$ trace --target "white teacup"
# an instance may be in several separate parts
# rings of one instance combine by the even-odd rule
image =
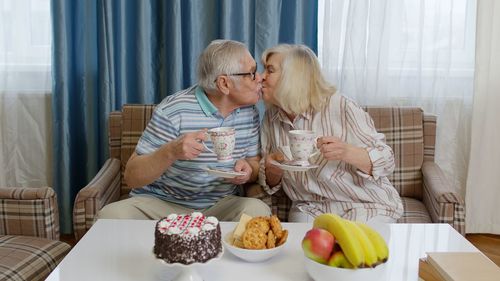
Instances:
[[[288,132],[290,148],[291,155],[293,159],[293,164],[305,166],[310,165],[309,158],[315,156],[320,152],[316,148],[317,138],[318,138],[314,132],[309,130],[292,130]]]
[[[207,131],[206,133],[213,145],[213,150],[208,148],[204,143],[205,148],[209,151],[215,153],[219,162],[228,162],[233,160],[232,155],[235,145],[235,129],[231,127],[221,127],[217,128],[214,128]]]

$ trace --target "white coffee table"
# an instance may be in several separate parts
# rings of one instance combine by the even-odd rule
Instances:
[[[152,251],[154,240],[154,229],[155,221],[139,220],[99,220],[78,243],[51,274],[47,280],[56,281],[100,280],[111,281],[139,280],[143,281],[152,280],[171,280],[177,272],[175,268],[168,267],[154,258]],[[425,256],[425,252],[436,251],[446,252],[455,251],[475,252],[479,250],[447,224],[390,224],[390,258],[388,264],[388,272],[389,280],[399,281],[403,280],[412,281],[418,281],[418,259]],[[221,259],[211,262],[209,266],[201,267],[198,271],[206,281],[284,280],[311,280],[307,273],[304,265],[301,241],[304,235],[311,227],[311,223],[284,223],[284,228],[289,229],[289,239],[283,251],[270,260],[260,263],[248,263],[241,260],[226,251]],[[222,222],[221,226],[223,235],[234,228],[235,222]]]

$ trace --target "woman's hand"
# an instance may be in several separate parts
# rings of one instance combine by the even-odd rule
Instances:
[[[326,136],[318,139],[317,145],[323,155],[324,158],[328,160],[334,160],[343,161],[348,163],[354,166],[358,169],[367,174],[371,174],[372,170],[372,164],[367,150],[361,147],[354,146],[343,141],[336,137],[330,136]]]
[[[349,144],[344,142],[338,138],[331,136],[326,136],[318,139],[317,146],[323,155],[324,158],[328,160],[337,160],[344,161],[350,152],[353,146]]]
[[[273,187],[279,184],[283,175],[283,170],[276,166],[271,163],[271,160],[276,160],[274,161],[280,162],[284,160],[284,158],[283,154],[279,152],[275,152],[270,154],[266,156],[265,163],[265,168],[266,180],[267,184],[271,187]]]

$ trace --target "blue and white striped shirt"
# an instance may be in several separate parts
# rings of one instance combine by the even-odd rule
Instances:
[[[243,107],[233,111],[230,115],[224,118],[207,97],[201,88],[195,85],[165,98],[156,108],[150,121],[136,147],[137,155],[149,154],[160,148],[164,144],[169,142],[186,133],[218,127],[235,127],[236,141],[232,159],[240,159],[259,155],[260,150],[259,133],[259,114],[256,106]],[[237,193],[237,186],[227,182],[220,178],[207,174],[203,169],[208,166],[221,166],[214,153],[205,150],[194,160],[177,160],[154,182],[141,188],[132,189],[130,196],[147,195],[152,196],[193,209],[201,209],[210,207],[223,197]],[[233,168],[234,163],[224,164],[224,166]],[[206,144],[212,150],[212,144],[209,140]]]

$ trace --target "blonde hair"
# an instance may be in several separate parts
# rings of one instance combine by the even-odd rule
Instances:
[[[311,49],[303,45],[297,45],[281,44],[264,51],[262,55],[262,63],[265,65],[270,56],[274,54],[280,54],[283,59],[281,65],[281,76],[275,93],[275,97],[280,106],[286,113],[297,114],[303,113],[310,109],[318,111],[325,105],[328,98],[336,92],[336,88],[323,77],[317,57]]]

